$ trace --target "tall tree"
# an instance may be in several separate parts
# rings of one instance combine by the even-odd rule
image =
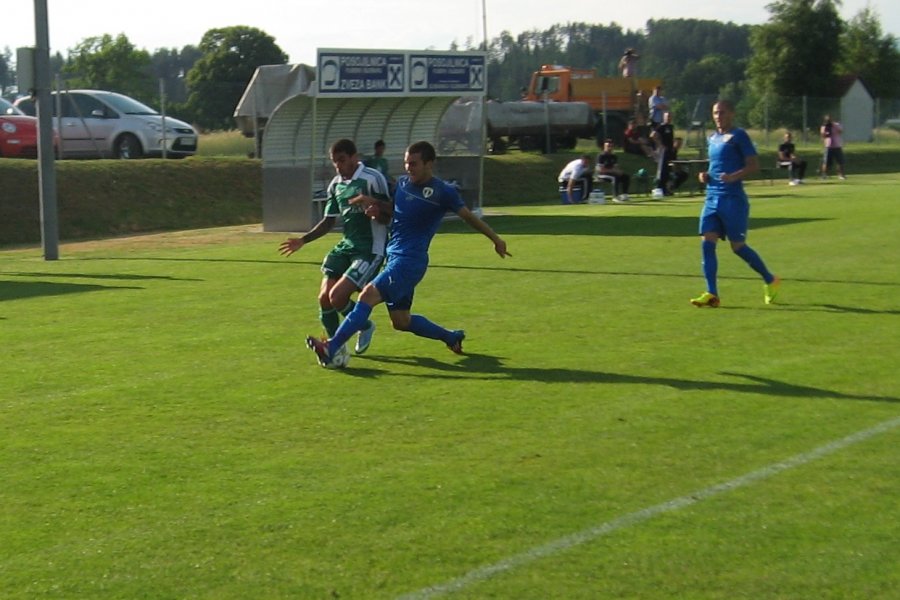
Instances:
[[[169,49],[164,48],[155,50],[151,58],[154,72],[157,78],[164,81],[167,98],[172,102],[183,103],[187,100],[187,88],[185,80],[186,75],[202,55],[200,51],[196,46],[188,45],[179,50],[175,48]]]
[[[196,123],[205,129],[233,129],[235,125],[233,118],[234,109],[257,66],[287,63],[288,57],[278,46],[273,38],[259,29],[246,26],[234,26],[207,30],[200,43],[199,48],[202,55],[186,75],[189,92],[187,107]]]
[[[710,20],[688,19],[663,19],[647,21],[647,33],[642,55],[640,72],[649,76],[663,78],[668,96],[676,96],[701,93],[714,95],[720,87],[739,81],[744,77],[744,62],[748,54],[750,27]],[[706,67],[713,68],[705,78],[698,70]],[[702,83],[702,88],[697,88],[698,80]]]
[[[152,101],[156,94],[156,88],[150,75],[151,60],[148,51],[136,49],[124,34],[119,34],[114,38],[108,34],[86,38],[71,51],[63,69],[69,87],[82,87],[114,91],[129,95],[146,102]]]
[[[883,34],[878,14],[867,6],[852,18],[841,41],[842,54],[839,67],[844,73],[857,75],[862,78],[874,96],[881,98],[891,98],[900,97],[900,53],[895,36]]]
[[[752,51],[748,69],[748,78],[754,92],[761,96],[768,94],[784,96],[826,96],[832,93],[840,51],[839,41],[844,25],[837,11],[838,0],[778,0],[767,6],[771,14],[769,21],[752,32],[750,42]]]

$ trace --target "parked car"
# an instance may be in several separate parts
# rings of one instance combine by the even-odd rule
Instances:
[[[38,148],[37,119],[24,113],[7,100],[0,98],[0,157],[37,158]]]
[[[161,157],[164,141],[167,156],[178,158],[192,155],[196,152],[198,136],[193,127],[183,121],[167,116],[165,120],[165,140],[163,134],[163,117],[155,110],[130,97],[114,92],[95,90],[72,90],[59,93],[59,102],[57,102],[57,92],[53,92],[53,109],[55,122],[60,133],[60,153],[62,158],[109,158],[132,159],[144,157]],[[35,114],[33,98],[23,98],[16,101],[16,106],[30,114]],[[61,117],[57,115],[60,105]]]

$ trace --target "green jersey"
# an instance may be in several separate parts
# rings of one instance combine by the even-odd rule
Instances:
[[[388,227],[365,215],[363,205],[350,205],[350,199],[362,194],[384,201],[389,200],[388,185],[383,175],[378,171],[370,168],[361,163],[350,180],[346,180],[339,174],[334,177],[327,188],[327,200],[324,210],[324,217],[340,217],[343,222],[343,238],[335,248],[356,254],[371,254],[384,255],[388,234]]]
[[[364,161],[365,165],[369,167],[377,170],[383,174],[387,178],[389,175],[389,166],[388,161],[385,157],[372,156]]]

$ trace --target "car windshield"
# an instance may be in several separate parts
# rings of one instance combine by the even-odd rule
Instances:
[[[24,115],[24,113],[13,105],[13,104],[2,98],[0,98],[0,114],[5,115]]]
[[[157,111],[127,96],[115,93],[111,93],[102,95],[103,100],[105,101],[120,113],[132,115],[158,115]]]

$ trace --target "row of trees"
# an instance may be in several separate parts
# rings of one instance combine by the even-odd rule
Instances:
[[[505,101],[517,98],[522,85],[540,64],[566,64],[581,67],[592,67],[602,76],[618,76],[617,63],[625,48],[635,48],[640,56],[639,75],[664,79],[668,98],[727,97],[737,102],[740,111],[757,127],[767,117],[781,124],[795,126],[801,119],[797,101],[779,111],[779,99],[800,96],[820,99],[819,104],[827,104],[840,93],[836,85],[841,75],[860,76],[874,97],[893,100],[893,110],[900,110],[900,50],[896,37],[883,33],[878,14],[867,6],[847,22],[837,12],[838,0],[777,0],[768,5],[771,19],[760,27],[695,19],[649,20],[643,32],[623,30],[620,26],[577,23],[553,26],[550,30],[525,32],[514,37],[506,31],[490,44],[489,78],[492,96]],[[690,118],[690,107],[680,103],[680,118]]]
[[[134,97],[148,104],[159,107],[160,81],[164,88],[167,100],[167,112],[206,129],[233,129],[235,124],[231,114],[257,66],[287,63],[288,57],[268,34],[256,28],[241,26],[212,29],[206,32],[197,46],[189,45],[180,49],[158,49],[151,55],[148,51],[136,48],[124,34],[87,37],[64,57],[59,52],[51,57],[51,70],[67,89],[87,88],[112,90]],[[0,56],[0,84],[4,91],[15,84],[14,70],[11,66],[11,51],[7,48]]]
[[[640,75],[664,79],[669,98],[703,95],[732,97],[754,125],[761,123],[763,110],[778,105],[770,100],[785,96],[834,97],[837,75],[858,74],[877,98],[900,98],[900,49],[895,37],[883,34],[877,13],[866,7],[846,23],[837,12],[838,0],[776,0],[767,6],[772,16],[760,27],[691,19],[649,20],[642,31],[623,30],[618,24],[571,23],[517,34],[503,32],[488,44],[489,96],[503,100],[517,99],[530,76],[541,64],[565,64],[596,69],[601,76],[618,76],[617,63],[625,48],[636,48],[640,56]],[[269,34],[252,27],[238,26],[207,30],[198,46],[148,51],[135,48],[125,35],[88,37],[64,57],[57,53],[50,63],[68,88],[85,87],[118,90],[153,105],[159,96],[158,81],[163,80],[169,101],[168,111],[205,129],[233,129],[232,113],[257,65],[286,63],[288,58]],[[9,48],[0,55],[0,93],[15,82]],[[785,124],[797,115],[782,114]],[[474,47],[470,38],[464,47]]]

